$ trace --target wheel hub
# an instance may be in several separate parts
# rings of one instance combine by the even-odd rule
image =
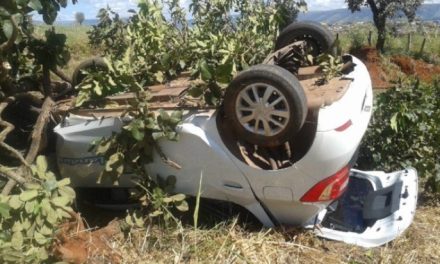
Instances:
[[[282,132],[286,127],[290,118],[290,111],[287,99],[276,87],[267,84],[260,83],[247,86],[240,92],[236,102],[236,114],[239,121],[245,129],[255,134],[267,136],[274,136]]]

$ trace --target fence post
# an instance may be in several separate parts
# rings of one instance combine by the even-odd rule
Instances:
[[[368,37],[368,45],[371,46],[372,44],[372,32],[370,29]]]
[[[407,52],[409,52],[411,48],[412,44],[412,37],[411,33],[408,33],[407,49]]]
[[[426,36],[423,40],[420,51],[420,54],[422,54],[424,50],[426,42]]]

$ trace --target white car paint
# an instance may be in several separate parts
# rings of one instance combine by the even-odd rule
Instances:
[[[353,62],[357,65],[354,71],[346,77],[354,79],[351,86],[341,100],[319,110],[317,130],[312,146],[305,156],[289,168],[277,170],[264,170],[251,167],[235,157],[223,142],[217,127],[217,110],[185,111],[183,123],[178,127],[180,138],[178,142],[162,140],[159,143],[164,153],[172,160],[181,165],[181,170],[171,167],[161,160],[157,152],[154,158],[155,162],[145,167],[153,177],[166,177],[173,174],[177,179],[175,191],[193,196],[197,194],[202,174],[202,197],[227,201],[243,206],[255,215],[265,226],[270,227],[278,224],[307,226],[325,213],[327,206],[333,201],[310,203],[300,202],[301,197],[317,183],[334,174],[349,163],[356,151],[367,128],[372,112],[373,96],[370,76],[365,66],[360,60],[353,58]],[[64,177],[70,177],[74,186],[83,187],[115,187],[108,180],[97,185],[96,181],[102,168],[103,161],[88,151],[92,140],[120,131],[123,121],[117,118],[109,118],[98,120],[76,116],[70,116],[54,130],[58,134],[57,154],[60,171]],[[324,236],[335,239],[366,246],[383,244],[386,239],[372,240],[368,243],[359,243],[357,238],[350,238],[343,232],[338,233],[330,230],[325,230]],[[131,187],[134,175],[127,175],[121,178],[119,187]],[[400,233],[390,230],[387,238],[394,238]],[[352,124],[342,131],[335,130],[348,122]],[[376,173],[371,177],[382,177]],[[407,228],[403,224],[401,229]]]

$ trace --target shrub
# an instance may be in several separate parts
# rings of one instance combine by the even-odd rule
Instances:
[[[358,165],[365,169],[377,169],[389,171],[411,166],[416,168],[420,176],[426,184],[425,189],[436,193],[440,192],[440,151],[438,147],[440,143],[440,78],[430,84],[421,83],[417,80],[401,80],[395,88],[378,95],[375,101],[375,111],[370,128],[365,136]]]

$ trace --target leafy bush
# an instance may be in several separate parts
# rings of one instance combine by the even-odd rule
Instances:
[[[143,0],[138,3],[139,11],[130,18],[127,25],[123,25],[115,18],[109,18],[109,10],[100,12],[100,23],[90,32],[89,37],[100,36],[92,40],[97,44],[103,44],[112,58],[120,59],[124,58],[125,63],[132,65],[132,74],[140,84],[145,85],[164,82],[174,78],[183,71],[191,71],[193,79],[199,79],[206,85],[197,85],[194,95],[205,95],[206,103],[219,104],[223,89],[237,72],[255,64],[262,62],[272,49],[276,37],[280,28],[293,19],[300,8],[306,5],[304,1],[287,0],[281,1],[261,1],[225,0],[217,1],[195,0],[190,2],[190,11],[193,18],[190,25],[187,19],[187,13],[180,5],[179,1],[165,1]],[[117,30],[126,32],[124,40],[126,47],[110,40],[108,32]],[[168,18],[164,14],[169,14]]]
[[[403,167],[413,166],[418,170],[419,176],[425,180],[427,191],[440,192],[440,138],[440,78],[430,84],[422,83],[412,80],[400,80],[396,87],[378,95],[375,102],[376,107],[372,121],[363,143],[359,164],[363,169],[378,169],[388,171],[399,169]]]
[[[120,15],[113,11],[108,7],[105,9],[100,9],[97,16],[99,20],[98,24],[93,26],[92,30],[88,31],[89,44],[94,48],[102,49],[105,55],[112,56],[116,58],[121,58],[124,52],[127,48],[127,44],[125,36],[127,23],[118,16]]]
[[[6,196],[0,194],[0,262],[5,263],[40,263],[48,258],[49,253],[48,251],[53,241],[54,236],[58,226],[66,220],[70,218],[72,210],[71,206],[75,197],[75,193],[73,189],[69,187],[70,181],[68,178],[58,181],[53,173],[48,171],[48,165],[46,159],[42,156],[37,158],[36,164],[31,166],[32,175],[34,179],[25,184],[21,189],[19,193]]]

